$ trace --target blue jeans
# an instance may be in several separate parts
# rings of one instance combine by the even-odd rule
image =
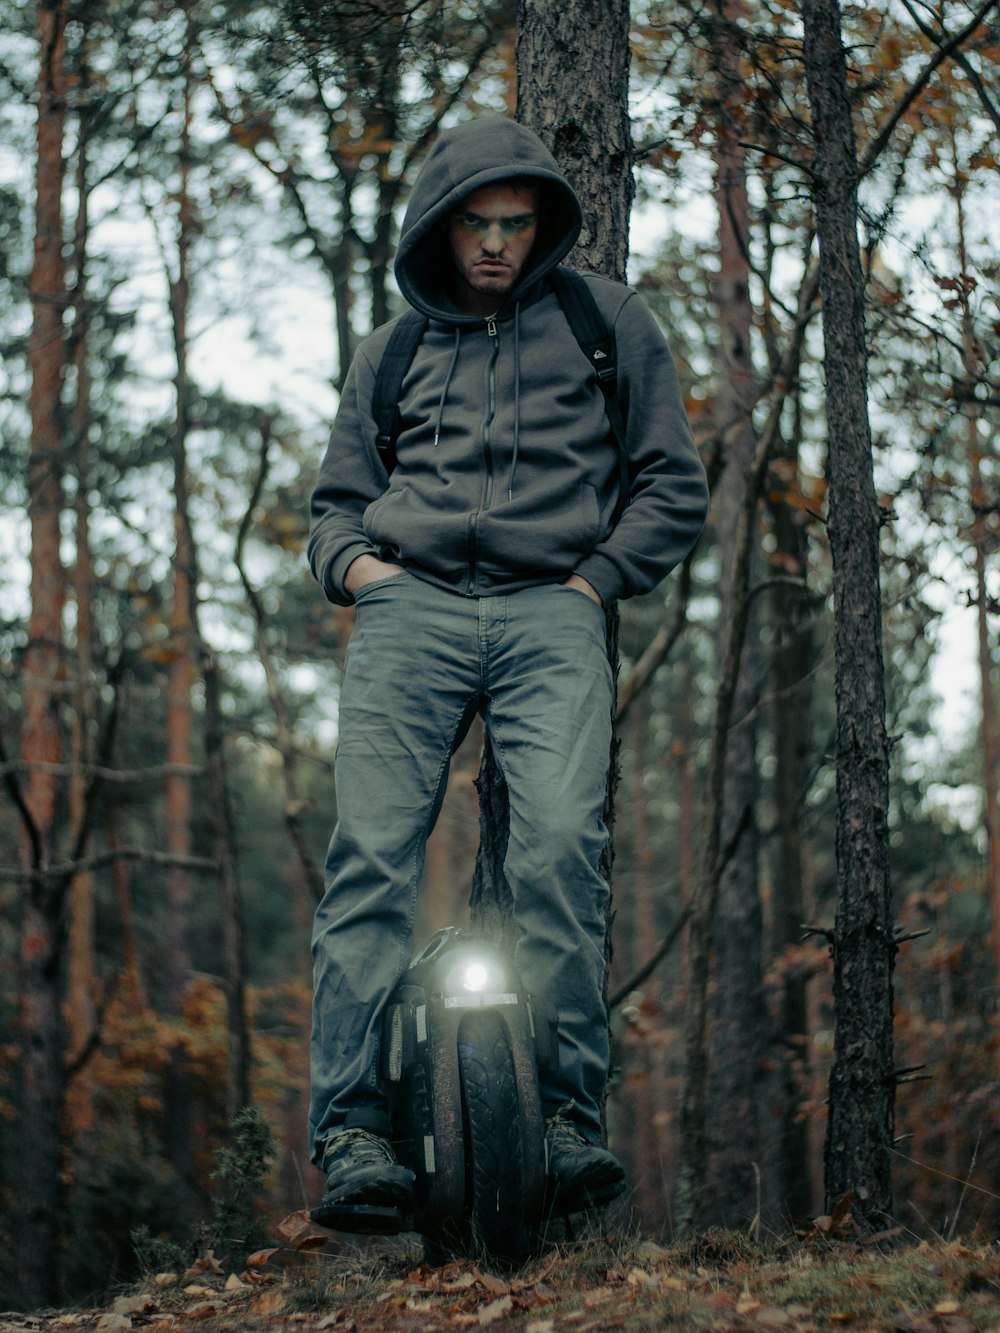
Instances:
[[[528,991],[549,1000],[559,1015],[560,1068],[545,1076],[541,1092],[546,1116],[570,1100],[584,1136],[597,1142],[609,1059],[604,983],[605,915],[609,891],[598,866],[608,835],[602,815],[610,750],[613,691],[602,609],[582,592],[555,584],[479,599],[447,592],[403,572],[361,587],[340,698],[336,780],[338,818],[327,860],[327,891],[317,910],[313,937],[314,987],[310,1140],[313,1160],[320,1162],[328,1133],[346,1123],[388,1129],[379,1082],[379,1027],[384,1006],[411,958],[413,915],[427,839],[437,814],[453,747],[472,711],[481,711],[509,790],[510,832],[505,867],[520,935],[515,961]]]

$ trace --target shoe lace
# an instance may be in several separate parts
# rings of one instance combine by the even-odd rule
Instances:
[[[546,1122],[546,1136],[547,1144],[553,1147],[557,1145],[568,1146],[578,1146],[584,1142],[582,1135],[570,1116],[575,1105],[575,1101],[569,1101],[555,1112]]]
[[[339,1129],[328,1141],[325,1155],[327,1159],[332,1153],[349,1155],[360,1163],[394,1163],[394,1156],[391,1148],[384,1138],[360,1127]]]

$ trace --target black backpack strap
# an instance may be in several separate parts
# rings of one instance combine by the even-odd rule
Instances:
[[[402,383],[426,330],[428,319],[414,310],[409,310],[399,318],[390,335],[377,370],[372,399],[372,410],[377,429],[376,446],[387,473],[391,473],[396,464],[396,443],[400,428],[398,405]]]
[[[630,485],[625,421],[618,395],[618,371],[614,331],[606,325],[591,291],[582,275],[570,269],[559,267],[550,274],[550,281],[569,325],[578,343],[597,373],[598,382],[605,399],[607,417],[617,445],[619,461],[619,494],[614,517],[616,523],[628,503]]]

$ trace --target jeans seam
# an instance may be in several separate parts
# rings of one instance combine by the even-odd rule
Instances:
[[[464,717],[467,705],[463,705],[454,726],[438,770],[433,790],[435,799],[430,804],[427,818],[415,843],[412,855],[411,873],[408,886],[409,900],[407,915],[407,935],[412,936],[412,926],[419,889],[418,848],[426,846],[431,830],[431,814],[435,808],[437,794],[451,761],[455,739]],[[380,1058],[381,1028],[380,1023],[375,1035],[375,1049],[369,1073],[375,1083]],[[400,942],[398,948],[397,973],[401,977],[409,963],[409,955]]]

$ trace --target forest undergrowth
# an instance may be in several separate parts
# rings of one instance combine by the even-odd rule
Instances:
[[[585,1330],[704,1329],[782,1329],[795,1333],[834,1329],[959,1333],[1000,1330],[1000,1244],[985,1240],[911,1242],[897,1232],[866,1238],[856,1231],[848,1209],[796,1233],[760,1242],[738,1232],[711,1230],[690,1241],[664,1246],[614,1227],[546,1247],[530,1264],[511,1270],[463,1259],[434,1269],[426,1264],[418,1237],[350,1242],[314,1228],[303,1211],[278,1223],[275,1246],[254,1253],[238,1269],[221,1263],[210,1250],[183,1271],[152,1272],[101,1307],[0,1315],[0,1333],[31,1333],[60,1330],[197,1329],[204,1333],[255,1333],[269,1329],[337,1330],[341,1333],[435,1333],[490,1326],[496,1333],[581,1333]]]

